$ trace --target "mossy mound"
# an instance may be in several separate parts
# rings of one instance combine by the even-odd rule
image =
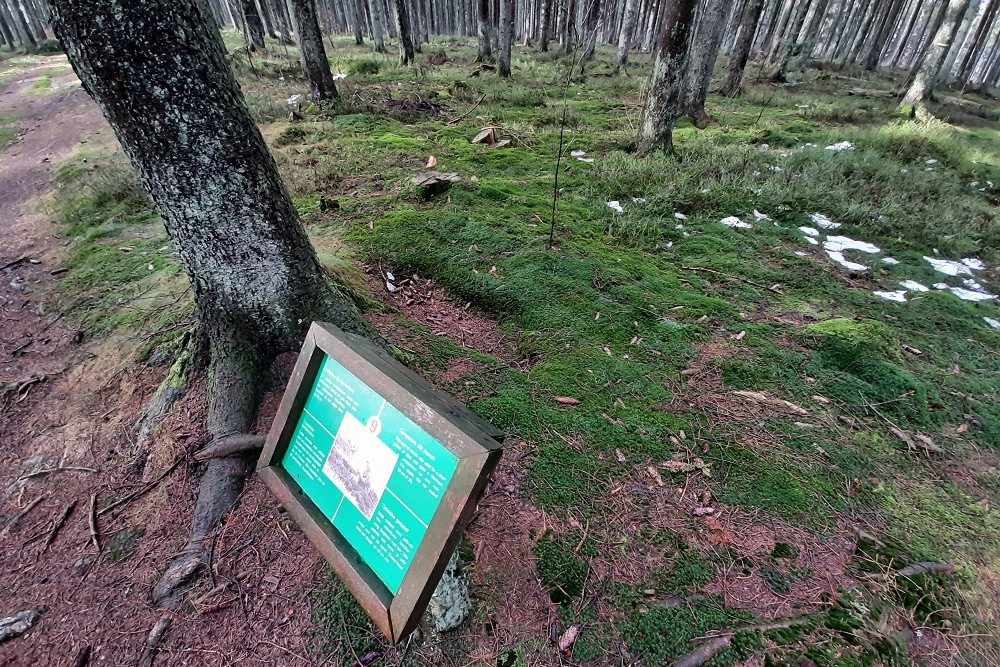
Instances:
[[[805,330],[810,336],[813,346],[820,351],[826,364],[850,372],[873,360],[892,359],[898,356],[898,342],[891,329],[883,323],[875,320],[857,320],[846,318],[836,318],[807,326]]]

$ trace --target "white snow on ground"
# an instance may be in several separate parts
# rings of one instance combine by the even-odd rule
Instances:
[[[624,213],[624,209],[618,200],[612,200],[605,203],[610,208],[615,212],[620,214]]]
[[[924,255],[925,260],[930,263],[935,270],[941,273],[952,276],[965,275],[972,275],[972,267],[964,262],[967,260],[959,261],[935,258]],[[981,265],[978,260],[970,259],[969,261],[975,262]]]
[[[803,226],[798,229],[804,234],[811,237],[817,237],[821,234],[817,229],[810,227]]]
[[[764,213],[763,213],[756,209],[753,209],[753,215],[757,221],[772,220],[770,216]]]
[[[826,146],[825,150],[836,152],[840,152],[854,150],[854,145],[850,142],[845,140],[831,145]]]
[[[842,252],[836,251],[832,251],[828,249],[827,253],[831,259],[845,268],[854,271],[862,272],[867,270],[867,266],[846,260]]]
[[[964,264],[971,269],[976,270],[984,270],[986,267],[984,263],[980,260],[976,258],[965,258],[960,261]]]
[[[674,217],[679,220],[686,220],[687,216],[685,214],[678,212],[674,212]]]
[[[935,289],[949,291],[959,298],[963,300],[976,302],[992,300],[998,298],[994,295],[983,291],[976,291],[960,287],[949,286],[945,283],[934,283]]]
[[[874,295],[887,300],[902,303],[906,302],[906,290],[899,290],[897,291],[872,291]]]
[[[918,282],[911,280],[906,280],[898,283],[907,290],[911,291],[922,292],[928,292],[929,288]]]
[[[337,73],[333,73],[332,77],[334,81],[346,79],[347,78],[347,74],[343,72],[335,72]]]
[[[870,243],[855,240],[845,236],[828,236],[823,245],[827,251],[840,252],[847,250],[855,250],[873,254],[881,252],[880,248]]]
[[[809,236],[804,236],[806,237],[803,237],[806,242],[812,245],[819,245],[819,244],[818,240]]]
[[[646,198],[640,197],[632,197],[633,204],[634,203],[639,204],[643,204],[646,202]]]
[[[718,221],[722,224],[732,228],[749,229],[753,227],[753,225],[743,221],[739,218],[735,216],[729,216]]]
[[[983,317],[984,321],[990,326],[995,329],[1000,330],[1000,321],[989,317]]]
[[[802,257],[809,257],[810,255],[809,253],[801,251],[796,251],[793,253],[797,256]]]
[[[293,106],[298,103],[302,96],[298,94],[289,97],[286,101],[288,105]]]
[[[841,226],[839,223],[833,221],[825,215],[820,213],[811,213],[810,217],[816,226],[822,229],[835,229]]]
[[[888,265],[898,265],[900,262],[894,258],[890,257],[885,257],[881,259],[881,262]]]
[[[574,150],[569,154],[573,157],[578,157],[576,158],[582,157],[586,155],[586,151],[580,150]]]
[[[592,163],[594,162],[594,158],[590,158],[578,157],[577,160],[583,162],[588,163]]]

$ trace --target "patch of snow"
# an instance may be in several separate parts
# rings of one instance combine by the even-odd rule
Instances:
[[[874,295],[887,300],[900,303],[906,303],[906,290],[899,290],[897,291],[873,291]]]
[[[967,275],[971,275],[972,271],[971,267],[962,262],[925,256],[924,259],[931,264],[934,269],[939,272],[950,276]]]
[[[731,228],[748,229],[753,228],[752,224],[743,221],[739,218],[735,216],[727,216],[718,222]]]
[[[948,287],[948,290],[954,294],[959,298],[963,300],[975,302],[997,299],[996,295],[990,294],[983,292],[970,290],[959,287]]]
[[[976,258],[965,258],[961,260],[963,264],[974,270],[984,270],[986,267],[984,263],[980,260]]]
[[[881,259],[881,262],[888,265],[897,265],[901,262],[892,257],[885,257]]]
[[[936,289],[941,290],[945,290],[949,289],[949,285],[945,283],[934,283],[933,286]]]
[[[771,166],[770,165],[769,170],[774,173],[783,173],[784,169],[778,166]]]
[[[827,251],[840,252],[847,250],[856,250],[862,252],[873,254],[880,253],[880,248],[868,242],[858,241],[845,236],[828,236],[823,245]]]
[[[300,94],[296,94],[289,97],[286,101],[288,105],[293,106],[297,104],[302,97]]]
[[[801,251],[796,251],[793,253],[797,256],[802,257],[806,257],[810,256],[809,253]]]
[[[332,77],[334,81],[346,79],[347,78],[347,74],[343,72],[335,72],[337,73],[333,73]]]
[[[680,230],[684,229],[684,225],[682,224],[676,224],[674,228]]]
[[[909,173],[910,171],[910,170],[906,168],[902,168],[901,170],[900,168],[900,173],[905,174]]]
[[[924,162],[928,165],[934,165],[938,163],[938,160],[936,159],[929,159]]]
[[[612,200],[605,203],[610,208],[615,212],[620,214],[624,213],[624,209],[618,200]]]
[[[810,216],[815,225],[823,229],[835,229],[841,226],[839,223],[833,221],[825,215],[820,213],[811,213]]]
[[[845,140],[831,145],[826,146],[825,150],[836,152],[840,152],[854,150],[854,145],[850,142]]]
[[[922,292],[928,292],[929,288],[925,286],[918,282],[911,280],[906,280],[898,283],[907,290],[911,291]]]
[[[674,212],[674,217],[679,220],[686,220],[687,216],[685,214],[678,212]]]
[[[573,157],[582,157],[586,155],[586,151],[580,150],[574,150],[569,154]]]
[[[970,278],[971,279],[964,279],[963,283],[967,288],[978,291],[985,292],[985,290],[979,282],[975,280]]]
[[[808,236],[803,236],[804,240],[808,243],[812,245],[819,245],[819,241],[816,239],[812,237]]]
[[[868,270],[865,265],[860,264],[846,260],[841,252],[827,250],[826,252],[831,259],[845,268],[853,271],[862,272]]]
[[[646,202],[646,198],[642,197],[632,197],[632,202],[638,204],[643,204]]]
[[[584,162],[589,164],[594,162],[594,158],[589,158],[580,157],[576,158],[579,161]]]
[[[821,234],[817,229],[810,227],[803,226],[798,229],[807,236],[812,237],[817,237]]]
[[[758,221],[769,220],[773,220],[770,216],[764,213],[763,213],[756,209],[753,209],[753,214],[756,220]]]
[[[984,321],[990,326],[995,329],[1000,330],[1000,321],[993,318],[987,317],[983,317]]]
[[[796,104],[795,107],[803,109],[810,108],[810,105],[806,104]]]

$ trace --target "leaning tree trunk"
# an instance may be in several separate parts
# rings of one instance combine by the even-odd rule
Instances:
[[[3,4],[0,2],[0,36],[2,36],[3,42],[9,49],[13,50],[16,46],[16,40],[12,29],[9,24]]]
[[[686,67],[688,50],[694,14],[698,0],[663,0],[667,3],[662,16],[652,73],[647,87],[648,91],[637,138],[637,150],[643,156],[659,149],[672,154],[674,150],[672,140],[672,129],[678,113],[677,103]]]
[[[705,103],[725,25],[729,4],[728,0],[709,0],[703,5],[702,14],[690,49],[688,66],[681,93],[681,113],[690,117],[697,126],[702,126],[709,120],[705,111]]]
[[[311,87],[310,101],[319,102],[337,97],[337,91],[330,67],[317,19],[315,0],[290,0],[293,13],[294,29],[299,38],[300,60],[304,71],[309,79]]]
[[[934,83],[946,54],[954,37],[958,22],[969,4],[969,0],[948,0],[944,16],[923,56],[910,85],[900,104],[900,110],[907,115],[914,116],[925,112],[925,102],[930,97]]]
[[[412,41],[410,23],[406,0],[394,0],[395,10],[395,19],[397,36],[399,43],[399,59],[401,64],[408,64],[413,62],[414,58],[414,46]]]
[[[255,49],[265,49],[264,29],[262,20],[259,14],[254,0],[242,0],[241,5],[245,27],[249,37],[251,47]]]
[[[37,42],[30,26],[18,0],[13,0],[8,4],[14,23],[14,27],[19,36],[22,45],[25,49],[30,50],[37,48]]]
[[[485,62],[492,59],[492,52],[490,34],[490,23],[489,0],[478,0],[477,5],[477,22],[478,48],[477,61]]]
[[[626,0],[624,7],[618,39],[618,49],[617,62],[615,68],[615,73],[625,68],[628,62],[629,53],[639,16],[638,11],[639,0]]]
[[[511,77],[511,57],[514,38],[514,0],[500,0],[498,52],[498,75],[505,78]]]
[[[298,347],[310,320],[332,320],[351,330],[365,330],[356,309],[325,276],[289,195],[231,71],[223,42],[204,0],[146,0],[142,3],[102,0],[52,0],[55,28],[76,74],[108,120],[177,249],[191,281],[201,327],[210,355],[208,428],[214,437],[247,431],[254,424],[261,377],[275,354]],[[154,591],[154,602],[177,609],[183,588],[204,568],[206,538],[236,500],[253,463],[244,455],[232,455],[210,461],[204,475],[187,546],[176,557]]]
[[[732,49],[726,77],[721,91],[724,96],[734,97],[741,93],[743,75],[753,43],[757,27],[764,5],[765,0],[749,0],[740,21],[737,36]]]

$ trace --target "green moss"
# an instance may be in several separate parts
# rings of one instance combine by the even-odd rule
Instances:
[[[331,571],[327,569],[317,590],[310,595],[313,628],[310,640],[310,653],[320,656],[328,664],[352,667],[357,664],[357,658],[376,650],[387,651],[388,644],[357,602],[346,588]]]
[[[554,538],[550,535],[535,544],[534,552],[537,559],[536,566],[540,580],[549,590],[552,601],[558,604],[568,604],[581,594],[589,573],[589,566],[575,554],[572,547],[565,538]]]

